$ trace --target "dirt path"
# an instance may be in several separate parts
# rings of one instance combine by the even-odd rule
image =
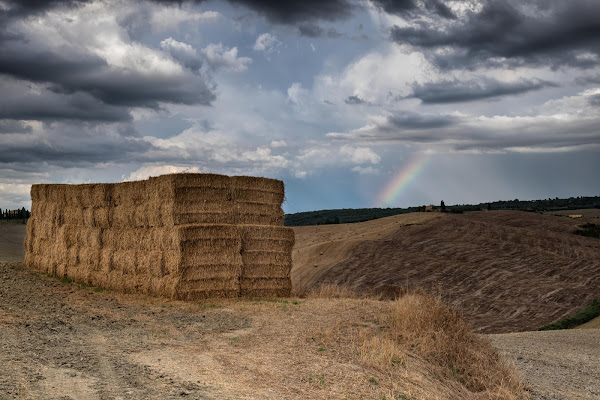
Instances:
[[[496,347],[510,360],[514,362],[522,375],[524,382],[530,386],[532,399],[600,399],[600,329],[565,330],[487,335]]]
[[[0,261],[22,261],[24,258],[24,241],[26,233],[26,224],[11,224],[7,223],[5,224],[0,224]]]

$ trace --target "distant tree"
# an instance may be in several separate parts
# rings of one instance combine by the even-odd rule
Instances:
[[[4,217],[2,209],[0,207],[0,219],[4,219]]]
[[[20,209],[20,214],[19,218],[24,219],[26,219],[26,211],[25,207],[22,207],[21,211]]]
[[[488,203],[487,206],[487,210],[490,211],[491,209],[491,203]]]
[[[443,200],[441,200],[441,205],[440,203],[441,210],[442,212],[446,212],[446,209],[445,204]]]

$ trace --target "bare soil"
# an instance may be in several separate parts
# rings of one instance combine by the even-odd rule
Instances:
[[[568,218],[524,212],[492,211],[458,215],[431,213],[420,221],[409,221],[410,214],[382,219],[380,223],[395,227],[391,233],[362,238],[361,234],[351,235],[345,240],[352,245],[344,248],[344,241],[328,240],[326,235],[319,235],[319,229],[329,229],[328,236],[335,235],[335,229],[346,231],[346,226],[324,228],[308,227],[296,230],[297,240],[300,245],[307,242],[304,235],[323,241],[295,249],[292,276],[295,290],[304,291],[324,283],[345,284],[359,291],[376,292],[391,296],[406,290],[421,289],[439,295],[448,303],[459,309],[479,333],[498,333],[534,330],[543,325],[571,315],[597,297],[600,284],[600,240],[571,234],[581,221]],[[346,250],[343,255],[337,255],[338,262],[315,266],[313,260],[322,257],[326,260],[328,247]],[[311,274],[307,280],[307,269]]]
[[[23,263],[0,262],[0,399],[84,400],[103,399],[378,399],[386,398],[489,399],[485,393],[473,393],[457,382],[436,373],[440,368],[411,353],[404,354],[400,363],[393,363],[384,368],[381,363],[372,361],[386,358],[386,353],[379,350],[379,336],[386,332],[380,316],[393,303],[362,299],[264,299],[217,300],[201,303],[172,301],[138,295],[127,295],[66,282],[24,269]],[[361,349],[361,332],[370,332],[369,348]],[[518,398],[510,390],[495,398],[511,399]]]
[[[4,223],[0,225],[0,260],[5,261],[22,261],[24,258],[24,241],[26,233],[26,224]]]
[[[488,335],[492,342],[505,356],[513,361],[521,372],[525,384],[529,386],[532,399],[600,399],[600,329],[572,329],[566,330],[535,332],[527,332],[493,335]]]

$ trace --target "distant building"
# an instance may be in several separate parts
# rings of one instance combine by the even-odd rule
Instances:
[[[572,214],[567,216],[570,216],[568,217],[574,219],[581,218],[584,216],[581,214]]]
[[[434,210],[434,206],[432,205],[426,205],[425,208],[425,212],[433,212]]]

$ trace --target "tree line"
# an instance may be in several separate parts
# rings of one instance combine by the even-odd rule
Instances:
[[[0,220],[22,220],[27,219],[31,216],[31,212],[24,207],[23,208],[14,210],[4,209],[0,209]]]

